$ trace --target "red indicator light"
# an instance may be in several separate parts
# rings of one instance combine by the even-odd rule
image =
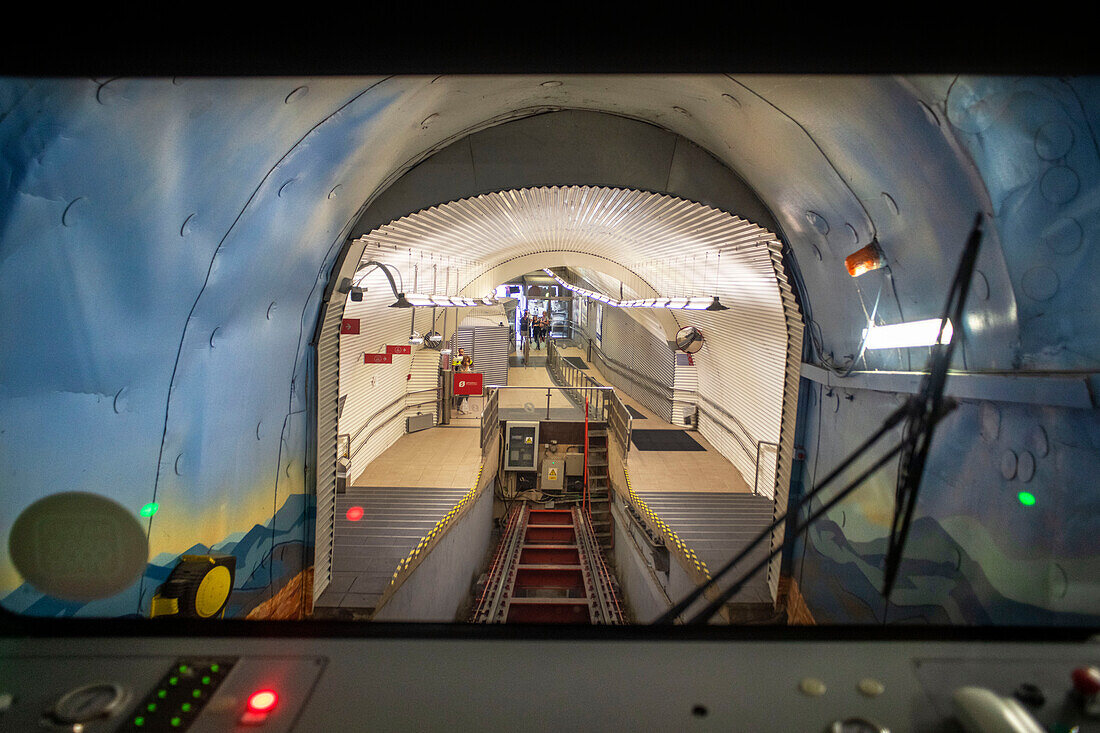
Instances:
[[[274,708],[278,701],[278,696],[273,690],[262,690],[254,693],[249,697],[247,705],[250,712],[259,713],[268,712]]]
[[[364,516],[364,509],[360,506],[353,506],[348,509],[346,513],[346,518],[350,521],[357,522]]]

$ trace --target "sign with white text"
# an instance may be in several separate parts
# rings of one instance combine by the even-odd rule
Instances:
[[[482,394],[483,388],[483,373],[461,372],[456,372],[454,375],[454,395],[478,395]]]

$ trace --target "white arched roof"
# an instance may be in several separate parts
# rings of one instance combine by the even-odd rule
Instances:
[[[788,356],[790,352],[788,316],[798,317],[793,302],[782,294],[777,267],[780,244],[771,232],[728,212],[663,194],[607,187],[567,186],[530,188],[489,193],[432,207],[384,225],[365,235],[364,260],[384,260],[401,270],[407,291],[415,279],[418,292],[473,297],[490,293],[498,284],[543,267],[570,266],[610,296],[623,298],[718,296],[728,310],[716,312],[625,308],[637,321],[669,341],[680,326],[695,325],[703,331],[707,346],[695,356],[700,396],[728,416],[720,419],[739,432],[740,450],[729,436],[712,432],[708,437],[749,477],[755,469],[754,442],[780,442]]]

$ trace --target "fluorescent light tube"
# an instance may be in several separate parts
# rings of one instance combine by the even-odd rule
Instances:
[[[930,346],[936,344],[941,321],[936,318],[889,325],[876,325],[864,330],[865,349],[902,348]],[[944,325],[942,343],[949,343],[953,335],[953,328],[949,319]]]
[[[405,298],[407,302],[414,306],[429,306],[433,304],[430,296],[418,294],[406,294]]]

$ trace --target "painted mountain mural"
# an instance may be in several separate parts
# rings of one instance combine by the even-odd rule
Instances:
[[[43,594],[25,582],[1,600],[0,605],[14,613],[43,617],[148,617],[151,598],[158,586],[166,580],[181,555],[214,553],[232,555],[236,560],[234,587],[224,614],[226,618],[244,617],[258,605],[270,599],[312,563],[312,544],[306,539],[311,537],[315,509],[312,495],[291,494],[271,519],[263,525],[257,524],[247,531],[233,533],[223,540],[210,546],[197,544],[178,554],[161,553],[147,564],[143,578],[124,591],[110,598],[88,602],[67,601]]]

